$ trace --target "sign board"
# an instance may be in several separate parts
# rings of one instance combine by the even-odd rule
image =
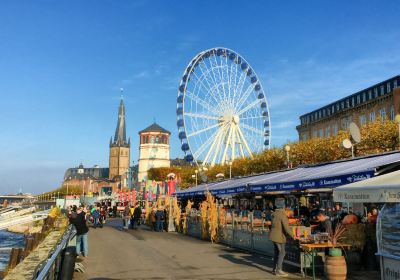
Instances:
[[[385,257],[382,257],[383,262],[382,263],[382,268],[381,275],[383,280],[400,280],[400,261],[398,260],[393,259]]]
[[[394,189],[390,189],[386,188],[382,189],[375,189],[361,188],[357,190],[334,190],[333,197],[335,202],[349,202],[372,203],[400,203],[400,188]]]

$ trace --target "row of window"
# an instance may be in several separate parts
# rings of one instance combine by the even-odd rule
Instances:
[[[331,132],[332,130],[332,135],[337,135],[338,133],[338,124],[334,124],[331,131],[331,126],[327,126],[325,129],[321,128],[318,130],[314,130],[312,133],[312,138],[323,137],[329,137],[331,136]],[[374,112],[371,112],[367,115],[363,114],[359,116],[359,122],[360,126],[366,125],[367,121],[372,122],[376,120],[376,112],[372,111]],[[386,108],[381,108],[378,113],[381,118],[382,119],[386,119],[384,118],[389,117],[390,120],[394,120],[395,116],[395,112],[393,104],[390,108],[389,115],[387,116]],[[350,116],[346,117],[341,120],[341,126],[343,129],[347,129],[352,121],[352,117]],[[306,135],[303,135],[303,140],[307,140],[307,139]]]
[[[354,107],[393,91],[393,89],[398,87],[398,82],[396,78],[384,84],[369,89],[339,101],[331,105],[329,105],[319,110],[301,117],[300,120],[302,125],[310,123],[332,115],[341,111],[345,109]]]
[[[142,136],[142,140],[141,143],[146,144],[150,143],[154,144],[168,144],[168,137],[166,136],[151,136],[145,135],[147,136]]]

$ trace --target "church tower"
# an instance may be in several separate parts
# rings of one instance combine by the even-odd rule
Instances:
[[[126,135],[125,109],[125,106],[122,98],[121,98],[118,115],[118,121],[115,133],[114,140],[112,137],[110,140],[110,145],[109,168],[109,179],[120,182],[122,187],[127,187],[127,175],[129,171],[130,155],[130,139],[127,140]]]
[[[170,167],[170,148],[169,139],[171,133],[167,130],[161,127],[157,123],[153,123],[152,125],[143,130],[139,132],[140,138],[139,155],[139,159],[138,182],[147,181],[147,171],[152,168],[165,167]]]

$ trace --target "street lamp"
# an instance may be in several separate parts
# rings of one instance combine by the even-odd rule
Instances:
[[[228,162],[229,168],[229,176],[231,180],[232,177],[232,166],[233,162],[231,161]]]
[[[290,166],[290,156],[289,154],[290,150],[290,146],[289,145],[285,145],[284,149],[285,149],[286,153],[287,167],[289,170]]]
[[[398,124],[399,132],[399,150],[400,148],[400,114],[397,114],[395,118],[395,120]]]
[[[192,178],[195,178],[195,183],[196,187],[198,183],[197,175],[199,171],[196,169],[195,171],[195,175],[192,175]]]

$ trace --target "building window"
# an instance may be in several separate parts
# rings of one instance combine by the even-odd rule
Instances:
[[[389,81],[387,84],[387,93],[391,92],[391,88],[390,83]]]
[[[350,103],[349,99],[346,99],[346,108],[349,108],[350,107]]]
[[[338,124],[334,124],[333,127],[333,135],[337,135],[338,133]]]
[[[364,126],[366,123],[366,116],[365,115],[361,115],[359,118],[359,120],[360,126]]]
[[[381,119],[384,120],[386,117],[386,112],[385,108],[381,108],[379,111]]]
[[[371,112],[369,116],[369,118],[370,122],[371,122],[375,121],[376,115],[375,117],[375,112]]]
[[[390,110],[390,120],[394,120],[395,118],[394,105],[391,105]]]
[[[366,94],[364,91],[362,94],[362,101],[363,103],[366,102]]]
[[[378,90],[376,86],[374,89],[374,98],[378,97]]]
[[[314,132],[313,130],[313,138],[317,138],[318,134],[319,133],[315,130]]]
[[[320,128],[319,133],[319,137],[322,138],[323,136],[323,130],[324,129]]]
[[[368,99],[371,100],[372,98],[372,92],[370,89],[368,92]]]
[[[155,139],[155,142],[158,143],[159,143],[159,139],[158,135]]]
[[[360,102],[360,95],[357,95],[357,103],[359,106]]]
[[[338,112],[340,108],[339,106],[340,106],[338,102],[336,105],[336,112]]]
[[[355,99],[353,95],[351,105],[353,108],[355,105]]]
[[[152,135],[150,139],[151,143],[155,143],[155,137],[153,136]]]
[[[330,137],[330,126],[329,126],[327,127],[326,127],[325,131],[325,135],[326,137]]]
[[[397,80],[394,80],[393,84],[393,88],[397,88],[398,84],[397,86]]]
[[[380,96],[384,95],[384,85],[381,85],[380,88]]]

